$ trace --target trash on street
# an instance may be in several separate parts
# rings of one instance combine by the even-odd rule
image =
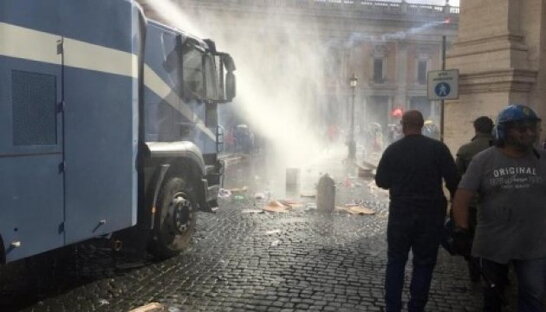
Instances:
[[[226,189],[222,188],[220,189],[219,189],[218,193],[218,197],[221,198],[227,198],[231,197],[232,193],[232,192]]]
[[[280,203],[286,206],[288,206],[293,209],[294,208],[304,207],[303,206],[305,205],[301,202],[300,202],[293,200],[287,199],[289,200],[278,200]]]
[[[248,188],[247,186],[242,186],[244,187],[237,188],[233,188],[229,189],[230,192],[234,194],[238,194],[242,193],[247,192]]]
[[[317,207],[316,203],[307,203],[305,206],[304,212],[305,211],[312,211],[317,210]]]
[[[358,172],[358,177],[365,178],[374,178],[375,176],[375,172],[376,166],[372,164],[365,161],[363,161],[363,165],[361,165],[357,164]]]
[[[99,306],[108,305],[109,305],[109,301],[105,299],[99,299]]]
[[[259,209],[245,209],[240,211],[242,212],[240,213],[263,213],[263,210]]]
[[[363,205],[359,203],[350,203],[352,204],[347,204],[343,207],[337,206],[335,211],[339,211],[348,213],[352,215],[371,215],[375,214],[375,211],[371,209],[366,207]]]
[[[161,312],[166,311],[165,306],[159,303],[155,302],[153,302],[137,308],[131,310],[128,312]]]
[[[374,178],[375,176],[374,170],[366,168],[360,167],[358,169],[358,176],[362,178]]]
[[[370,190],[371,191],[375,192],[375,191],[379,190],[379,189],[375,183],[375,181],[370,181],[367,185]]]
[[[287,212],[292,208],[289,206],[285,205],[280,202],[276,200],[272,200],[274,201],[271,201],[263,207],[264,212],[265,211],[274,212],[278,212],[283,213]]]
[[[280,229],[276,229],[274,230],[270,230],[265,232],[266,235],[270,235],[277,234],[281,233],[281,230]]]

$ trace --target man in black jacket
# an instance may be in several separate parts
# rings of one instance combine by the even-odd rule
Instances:
[[[492,146],[494,142],[494,139],[492,133],[494,124],[492,119],[486,116],[479,116],[473,123],[475,131],[475,135],[471,140],[471,142],[462,145],[457,152],[455,161],[459,175],[462,176],[465,172],[474,156],[480,152]],[[469,270],[469,274],[471,281],[476,282],[480,281],[480,276],[479,259],[466,255],[465,259],[467,262]],[[477,221],[478,200],[476,196],[472,201],[469,208],[469,233],[473,238]]]
[[[447,201],[443,193],[442,180],[444,180],[452,196],[457,188],[458,177],[455,163],[446,145],[436,140],[423,136],[421,133],[424,122],[422,114],[416,110],[410,110],[404,114],[401,121],[404,137],[389,146],[383,154],[378,166],[375,179],[377,186],[389,190],[390,196],[389,218],[387,231],[388,257],[385,285],[386,312],[401,311],[402,305],[401,296],[404,283],[405,265],[411,248],[413,255],[413,268],[408,306],[408,312],[424,311],[427,300],[434,267],[436,263],[438,249],[447,207]]]

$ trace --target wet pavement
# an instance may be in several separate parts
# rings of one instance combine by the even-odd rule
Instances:
[[[274,170],[259,158],[230,166],[225,184],[226,189],[247,188],[221,200],[217,214],[199,213],[193,248],[181,255],[162,262],[157,262],[147,259],[137,261],[122,253],[116,253],[95,244],[85,244],[65,251],[65,258],[57,255],[23,262],[4,268],[1,276],[0,311],[127,311],[150,302],[163,303],[170,312],[185,311],[383,311],[383,279],[386,261],[385,234],[388,198],[385,192],[376,189],[371,181],[358,178],[354,169],[348,169],[339,159],[327,158],[300,170],[300,187],[284,192],[284,174],[271,174]],[[462,259],[451,257],[441,250],[434,276],[427,311],[479,311],[481,303],[479,287],[471,284]],[[356,201],[375,211],[374,215],[352,215],[342,211],[324,215],[313,208],[314,198],[301,198],[300,193],[312,192],[319,176],[326,172],[333,176],[337,184],[336,206]],[[270,199],[294,201],[300,203],[284,213],[261,212],[261,207]],[[255,193],[264,193],[265,199],[255,199]],[[408,265],[406,276],[410,274],[412,265]]]

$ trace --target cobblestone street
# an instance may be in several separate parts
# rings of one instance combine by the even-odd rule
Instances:
[[[106,270],[111,264],[108,253],[104,259],[90,259],[82,268],[98,266],[104,270],[59,291],[37,298],[33,305],[23,307],[22,311],[125,311],[152,302],[163,303],[171,312],[184,311],[383,311],[383,282],[386,260],[385,230],[386,226],[388,196],[383,192],[375,189],[368,184],[372,180],[346,179],[341,164],[334,163],[331,167],[337,184],[336,204],[341,205],[353,200],[364,200],[364,204],[375,211],[374,215],[351,215],[339,212],[324,215],[305,204],[286,213],[258,212],[259,205],[253,195],[259,185],[249,186],[246,192],[221,201],[217,214],[200,213],[192,250],[163,262],[149,262],[137,268],[122,270]],[[451,257],[442,250],[435,272],[427,311],[478,311],[481,303],[479,287],[471,285],[462,259]],[[228,175],[256,176],[255,172],[235,168]],[[12,294],[4,284],[1,303],[8,303]],[[68,277],[51,279],[51,283],[68,283],[73,276],[67,273]],[[315,199],[294,198],[312,203]]]
[[[546,178],[546,25],[546,0],[52,0],[48,1],[0,0],[0,312],[492,312],[546,312]]]

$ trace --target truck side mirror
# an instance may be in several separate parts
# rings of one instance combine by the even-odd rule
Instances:
[[[232,57],[228,54],[227,53],[223,53],[222,56],[222,60],[226,69],[228,72],[232,72],[236,70],[235,64]]]
[[[226,75],[226,100],[228,101],[232,101],[234,97],[235,99],[236,93],[236,79],[234,73],[230,71],[228,71]]]

